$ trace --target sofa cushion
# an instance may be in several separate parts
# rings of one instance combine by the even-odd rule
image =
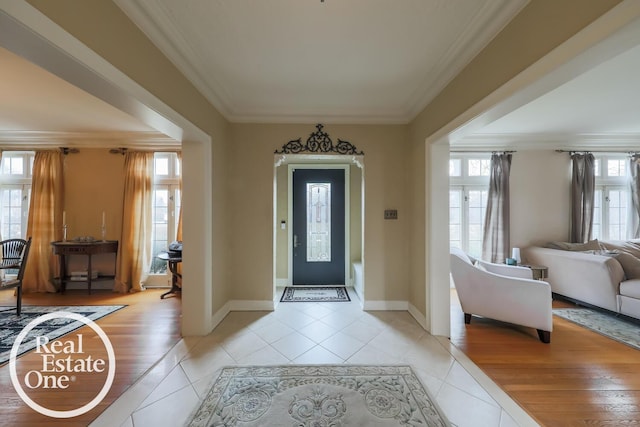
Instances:
[[[556,242],[550,242],[545,246],[548,248],[561,250],[572,251],[577,251],[600,250],[601,248],[598,240],[594,239],[585,243]]]
[[[613,250],[627,253],[636,257],[636,258],[640,258],[640,243],[636,240],[631,240],[627,241],[601,241],[600,244],[601,247],[606,250]]]
[[[633,280],[629,280],[621,282],[620,287],[620,293],[621,295],[633,298],[640,299],[640,279],[635,279]]]
[[[621,265],[624,271],[627,280],[640,279],[640,259],[626,252],[618,250],[611,251],[603,251],[601,254],[614,257]]]

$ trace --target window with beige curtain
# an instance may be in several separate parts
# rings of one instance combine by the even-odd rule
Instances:
[[[154,157],[153,152],[126,152],[125,157],[125,176],[122,233],[119,246],[115,290],[121,292],[139,291],[144,290],[144,283],[147,277],[152,257],[152,206],[153,186],[152,182]]]
[[[31,196],[26,235],[32,238],[31,248],[29,254],[28,266],[25,272],[23,287],[23,292],[56,292],[53,281],[58,263],[51,249],[51,242],[61,240],[62,230],[62,216],[64,191],[63,168],[63,154],[57,151],[37,151],[34,157]]]
[[[158,258],[157,255],[166,251],[169,244],[176,240],[181,240],[180,222],[181,200],[181,166],[179,153],[169,152],[155,152],[154,156],[153,201],[152,250],[153,256],[148,277],[146,283],[147,287],[158,286],[166,287],[171,280],[171,275],[167,267],[167,262]]]

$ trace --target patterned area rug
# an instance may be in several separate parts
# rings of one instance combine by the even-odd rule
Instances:
[[[312,286],[306,287],[297,286],[293,287],[285,287],[283,294],[280,300],[282,302],[333,302],[350,301],[350,299],[346,287],[334,287]]]
[[[386,426],[451,426],[409,366],[291,365],[287,366],[225,367],[188,425],[192,427],[219,426]]]
[[[611,315],[587,308],[564,308],[562,309],[554,309],[553,313],[558,316],[594,331],[600,334],[640,350],[640,323],[634,323]]]
[[[23,306],[21,315],[17,317],[15,307],[0,307],[0,365],[8,362],[12,346],[20,332],[34,319],[44,314],[59,311],[66,311],[79,314],[95,321],[126,306],[122,305],[111,305],[109,306]],[[86,325],[81,322],[70,319],[51,319],[40,324],[31,330],[19,347],[18,356],[35,348],[36,344],[35,336],[47,336],[51,341]]]

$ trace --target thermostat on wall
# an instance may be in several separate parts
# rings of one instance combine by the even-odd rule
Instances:
[[[398,218],[396,209],[389,209],[384,211],[384,219],[396,219]]]

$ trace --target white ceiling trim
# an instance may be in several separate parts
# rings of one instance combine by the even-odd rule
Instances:
[[[467,137],[450,143],[450,147],[454,150],[471,150],[475,149],[492,150],[520,149],[525,150],[554,150],[558,149],[569,150],[588,150],[635,151],[640,145],[640,134],[628,134],[624,133],[614,134],[513,134],[481,134]]]
[[[150,17],[145,9],[135,0],[113,0],[134,23],[139,23],[138,27],[155,45],[187,78],[209,101],[220,113],[228,119],[232,116],[230,97],[222,85],[216,80],[213,88],[205,82],[210,79],[215,80],[215,77],[204,78],[198,70],[206,68],[201,64],[191,64],[187,57],[197,58],[198,57],[181,34],[167,17],[167,12],[162,8],[161,21],[160,26]],[[189,52],[191,55],[186,55],[182,52]]]
[[[179,147],[180,143],[172,138],[156,132],[58,132],[36,131],[4,131],[0,133],[0,143],[4,148],[29,145],[46,147],[64,144],[74,147],[90,147],[98,144],[102,147],[110,148],[115,147],[151,146],[158,147]]]

